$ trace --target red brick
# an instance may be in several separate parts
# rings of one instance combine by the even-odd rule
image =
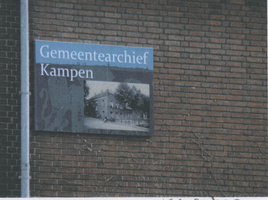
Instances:
[[[147,0],[121,1],[65,0],[55,2],[45,1],[30,1],[30,44],[36,39],[75,42],[99,43],[126,46],[145,46],[154,48],[154,121],[155,136],[147,138],[132,136],[119,136],[84,134],[79,136],[71,133],[37,132],[31,129],[31,196],[72,197],[103,196],[119,197],[126,196],[202,196],[206,195],[221,196],[223,191],[227,196],[255,196],[267,196],[264,158],[267,120],[266,53],[266,1],[262,0],[249,3],[243,0],[235,0],[216,2],[207,1],[206,3],[184,1]],[[1,174],[7,174],[0,186],[9,189],[0,194],[2,196],[15,197],[20,196],[20,188],[17,179],[20,173],[20,124],[19,115],[20,109],[18,92],[20,88],[19,11],[19,5],[13,2],[4,1],[0,7],[2,24],[0,44],[3,54],[0,64],[4,70],[1,78],[0,95],[0,131],[5,142],[2,147],[4,160]],[[30,58],[35,57],[31,45]],[[84,143],[80,136],[84,138],[92,147]],[[31,98],[31,108],[35,102]]]

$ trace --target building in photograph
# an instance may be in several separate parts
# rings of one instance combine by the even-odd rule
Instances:
[[[148,119],[148,113],[146,112],[142,112],[137,110],[133,110],[133,108],[129,107],[127,102],[123,105],[119,103],[116,99],[114,94],[106,90],[106,91],[99,94],[93,97],[86,101],[85,106],[85,115],[90,117],[99,118],[113,122],[117,122],[129,124],[134,125],[138,125],[145,124]]]

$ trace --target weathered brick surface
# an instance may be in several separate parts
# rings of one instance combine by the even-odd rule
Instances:
[[[266,0],[236,0],[197,0],[193,1],[179,0],[123,0],[117,1],[93,0],[45,0],[39,1],[29,0],[30,18],[30,39],[32,44],[34,39],[117,45],[154,47],[154,64],[155,136],[150,138],[127,136],[93,135],[31,131],[31,196],[44,197],[136,196],[268,196],[267,151],[267,87]],[[2,145],[1,150],[3,165],[1,163],[1,175],[7,182],[1,182],[1,196],[19,196],[19,182],[20,131],[19,60],[19,1],[4,1],[0,3],[1,42],[0,128]],[[32,72],[34,53],[31,45],[31,70]],[[31,84],[33,85],[33,76],[31,72]],[[33,109],[34,103],[32,98],[31,105]]]
[[[0,83],[0,156],[0,196],[2,197],[6,196],[13,197],[20,196],[20,181],[18,178],[20,174],[20,130],[19,132],[20,124],[20,97],[19,93],[20,89],[20,43],[19,39],[20,28],[19,7],[18,2],[5,0],[0,1]]]

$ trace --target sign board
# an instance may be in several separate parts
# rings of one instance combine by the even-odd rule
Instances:
[[[129,135],[152,136],[154,127],[153,110],[153,49],[147,48],[90,44],[78,43],[56,42],[36,40],[35,45],[35,131],[44,131],[82,133],[101,134]]]

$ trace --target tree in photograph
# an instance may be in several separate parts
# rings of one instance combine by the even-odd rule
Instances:
[[[121,83],[116,90],[115,95],[115,97],[118,102],[121,106],[122,107],[126,109],[132,109],[133,113],[133,120],[138,120],[143,118],[143,115],[147,115],[148,118],[149,114],[149,97],[148,97],[140,92],[142,91],[138,90],[134,85],[132,88],[128,86],[129,85],[125,83]]]
[[[87,99],[90,93],[90,87],[88,86],[86,81],[84,81],[84,114],[85,116],[94,117],[96,116],[96,112],[95,107],[96,107],[95,102],[91,102]]]
[[[139,112],[139,114],[146,114],[148,118],[149,116],[149,112],[150,114],[149,109],[150,111],[149,101],[150,101],[149,97],[141,93],[141,91],[136,89],[134,85],[133,87],[133,99],[131,104],[132,108],[135,108],[133,109]]]
[[[85,103],[90,92],[90,87],[88,86],[86,81],[84,79],[84,101]]]
[[[129,86],[125,83],[120,83],[117,89],[116,88],[115,97],[118,102],[123,108],[128,108],[126,107],[130,106],[131,102],[131,98],[133,97],[133,92]]]

